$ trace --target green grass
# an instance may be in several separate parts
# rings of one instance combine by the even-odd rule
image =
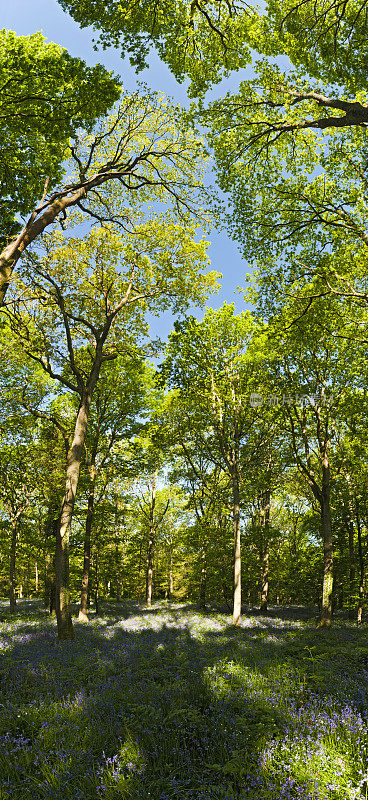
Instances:
[[[361,800],[367,795],[368,631],[341,622],[329,631],[317,630],[308,622],[244,616],[241,628],[233,628],[227,615],[213,612],[205,614],[183,604],[168,608],[162,602],[149,611],[133,604],[105,606],[105,616],[91,619],[89,625],[76,625],[76,641],[59,644],[54,623],[36,602],[24,603],[13,619],[1,609],[0,638],[0,800],[91,800],[120,798],[166,800],[298,800]]]

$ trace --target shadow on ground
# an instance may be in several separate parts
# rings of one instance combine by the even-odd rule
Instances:
[[[305,695],[330,692],[339,703],[339,691],[345,692],[344,703],[359,704],[355,683],[344,679],[357,665],[351,646],[356,636],[355,630],[321,632],[319,655],[313,654],[314,630],[282,623],[304,617],[279,615],[244,620],[245,627],[234,628],[217,614],[198,615],[188,606],[146,609],[131,604],[103,606],[104,618],[91,617],[90,625],[76,624],[75,642],[58,643],[54,626],[43,618],[37,626],[37,606],[24,608],[30,618],[22,624],[19,610],[12,630],[4,630],[0,664],[0,797],[15,800],[78,800],[82,798],[178,800],[265,800],[277,800],[281,795],[273,778],[262,769],[262,752],[266,744],[285,735],[289,721],[279,701],[281,683],[286,697],[288,685],[294,698],[302,686]],[[360,653],[362,669],[368,654]],[[319,665],[325,680],[317,681]],[[307,799],[308,794],[296,796]]]

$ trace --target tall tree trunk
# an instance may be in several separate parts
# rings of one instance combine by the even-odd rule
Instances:
[[[150,607],[152,603],[153,589],[154,557],[155,533],[154,527],[153,520],[149,519],[149,535],[148,539],[147,560],[146,587],[146,603],[147,607]]]
[[[117,544],[116,549],[116,599],[117,603],[121,603],[122,589],[122,571],[123,553],[120,552]]]
[[[38,564],[36,560],[35,565],[35,591],[36,595],[38,595],[39,583]]]
[[[349,507],[348,538],[349,544],[349,618],[354,618],[353,599],[355,595],[355,560],[354,537],[354,514],[353,501],[349,493],[349,499],[348,503]]]
[[[138,577],[137,581],[136,594],[138,603],[140,603],[141,599],[141,582],[142,560],[142,552],[144,540],[145,536],[142,536],[140,543],[139,557],[138,570]]]
[[[25,578],[25,595],[27,599],[30,597],[30,561],[28,558],[27,565],[27,566]]]
[[[86,395],[82,400],[78,412],[72,444],[68,456],[67,465],[65,494],[62,502],[60,518],[60,523],[57,530],[55,560],[56,582],[56,608],[58,639],[65,640],[74,638],[74,632],[71,613],[69,582],[69,543],[71,524],[82,459],[87,426],[90,398]]]
[[[324,568],[322,594],[322,606],[321,611],[320,626],[330,626],[332,619],[332,601],[333,579],[333,543],[331,521],[330,496],[330,481],[329,466],[327,456],[325,456],[322,465],[322,480],[321,503],[321,518],[323,542],[324,554]]]
[[[96,549],[95,564],[95,576],[94,587],[95,607],[96,615],[98,615],[99,611],[99,555],[97,550]]]
[[[93,462],[90,467],[90,482],[84,540],[84,554],[81,596],[78,620],[84,622],[88,622],[88,602],[89,582],[90,570],[91,548],[91,535],[94,511],[95,486],[96,480],[96,474],[95,465]]]
[[[360,565],[359,588],[359,597],[357,615],[357,623],[359,626],[362,622],[362,618],[364,605],[364,562],[362,546],[361,527],[360,521],[359,506],[358,501],[356,501],[356,517],[357,521],[358,541],[359,565]]]
[[[169,569],[168,592],[168,596],[169,602],[172,598],[174,589],[173,578],[173,538],[171,533],[170,537],[169,548]]]
[[[153,587],[154,560],[155,540],[155,532],[154,517],[156,497],[156,491],[157,471],[154,472],[151,483],[151,499],[149,513],[149,530],[148,532],[149,536],[148,540],[147,559],[146,588],[146,603],[147,607],[150,607],[152,603]]]
[[[200,605],[202,609],[206,609],[206,599],[207,577],[207,544],[205,541],[202,545],[202,562],[201,566],[200,589]]]
[[[11,546],[10,559],[9,582],[9,590],[10,612],[14,613],[16,609],[16,558],[17,536],[17,517],[12,520]]]
[[[270,490],[266,489],[263,500],[264,504],[262,511],[262,530],[263,534],[262,551],[261,576],[261,593],[260,612],[263,616],[267,614],[268,602],[269,578],[269,540],[270,518]]]
[[[168,587],[168,600],[170,601],[172,597],[173,593],[173,549],[174,533],[174,529],[172,517],[171,496],[171,487],[169,484],[169,504],[170,502],[168,518],[170,535],[169,542],[169,564]]]
[[[234,466],[232,477],[233,505],[233,519],[234,541],[234,584],[233,607],[233,625],[239,625],[241,616],[241,553],[240,530],[240,495],[238,470]]]

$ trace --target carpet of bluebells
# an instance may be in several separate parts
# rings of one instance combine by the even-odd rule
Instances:
[[[77,624],[74,642],[58,643],[55,624],[38,601],[19,602],[16,615],[11,618],[4,602],[0,607],[0,799],[7,800],[114,800],[118,798],[168,800],[356,800],[368,797],[368,627],[356,628],[353,623],[338,622],[329,630],[316,630],[315,621],[288,609],[274,610],[266,618],[245,613],[239,628],[232,627],[229,615],[214,610],[204,613],[186,604],[156,604],[151,610],[131,603],[103,606],[103,616],[91,614],[90,624]]]

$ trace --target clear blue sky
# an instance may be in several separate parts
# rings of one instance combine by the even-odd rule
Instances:
[[[28,35],[40,30],[46,38],[65,47],[71,54],[82,58],[90,65],[100,62],[117,74],[121,75],[126,89],[133,90],[137,83],[137,78],[128,61],[123,61],[118,51],[113,49],[94,51],[91,39],[96,36],[90,28],[80,29],[71,17],[63,11],[56,0],[0,0],[0,27],[11,29],[20,35]],[[209,298],[208,304],[214,307],[220,307],[224,301],[234,302],[238,311],[245,309],[242,297],[236,290],[238,285],[243,286],[245,282],[245,275],[248,270],[247,263],[242,259],[235,243],[230,240],[226,233],[213,231],[210,236],[211,242],[210,255],[212,267],[223,274],[221,294]],[[163,91],[184,105],[187,101],[185,86],[178,84],[165,65],[153,54],[150,59],[150,67],[138,76],[138,81],[143,81],[154,89]],[[153,335],[166,336],[172,325],[172,318],[168,315],[159,321],[152,320],[151,331]],[[231,84],[236,85],[238,81],[233,79]]]

